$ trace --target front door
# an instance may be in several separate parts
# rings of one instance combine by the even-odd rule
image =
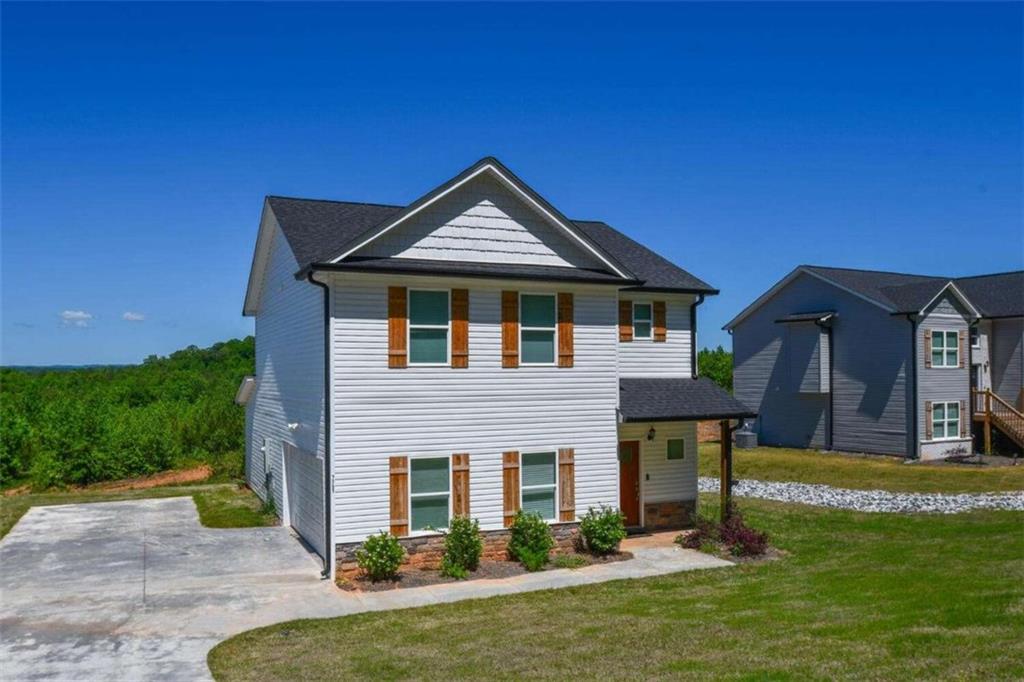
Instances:
[[[639,441],[621,441],[619,445],[620,477],[620,510],[624,514],[626,526],[640,526],[640,454]]]

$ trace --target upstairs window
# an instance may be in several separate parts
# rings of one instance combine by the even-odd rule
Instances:
[[[634,339],[650,339],[652,335],[652,305],[649,303],[634,303],[633,308],[633,332]]]
[[[410,530],[414,532],[426,530],[447,528],[449,524],[450,476],[450,458],[445,457],[437,458],[411,458],[410,463],[410,506]]]
[[[445,290],[440,291],[430,290],[409,290],[409,364],[446,365],[449,359],[448,349],[449,329],[449,292]]]
[[[972,326],[969,331],[970,337],[970,343],[971,347],[976,349],[980,348],[980,337],[979,328],[976,326]]]
[[[552,521],[557,520],[556,506],[557,490],[557,461],[555,452],[544,452],[542,453],[526,453],[522,454],[521,471],[521,507],[524,512],[538,512],[545,521]]]
[[[960,434],[960,406],[958,402],[935,402],[932,406],[932,437],[936,440],[958,438]]]
[[[932,367],[959,367],[959,345],[958,332],[954,331],[932,331],[931,354],[931,363]]]
[[[555,296],[544,294],[522,294],[520,300],[520,355],[522,364],[550,365],[555,363],[556,311]]]

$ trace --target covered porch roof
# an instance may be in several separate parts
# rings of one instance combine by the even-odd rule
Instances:
[[[706,377],[696,378],[620,378],[620,415],[623,422],[680,421],[742,419],[755,417],[756,413]]]

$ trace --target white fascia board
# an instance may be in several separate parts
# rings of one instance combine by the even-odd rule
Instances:
[[[329,262],[337,263],[385,234],[439,200],[448,195],[485,172],[491,173],[548,222],[562,230],[586,250],[606,265],[620,277],[631,279],[631,276],[623,272],[580,236],[576,230],[563,222],[530,196],[520,185],[503,174],[498,168],[489,163],[483,166],[406,214],[395,220]]]
[[[956,297],[967,307],[974,317],[978,318],[982,317],[981,313],[974,307],[966,296],[956,286],[953,281],[949,281],[917,314],[923,316],[928,309],[948,290],[951,290]]]
[[[268,262],[273,242],[274,232],[277,222],[269,203],[265,199],[260,221],[247,287],[243,308],[243,316],[254,316],[258,310],[263,278]]]

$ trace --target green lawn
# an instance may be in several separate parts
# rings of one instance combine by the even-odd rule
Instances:
[[[762,447],[748,450],[733,449],[733,474],[735,479],[754,479],[770,481],[792,481],[827,484],[844,488],[939,493],[1024,490],[1024,466],[982,467],[971,465],[930,465],[918,463],[904,463],[893,458],[837,455],[808,450]],[[718,442],[700,444],[699,475],[718,477],[720,470]]]
[[[192,496],[198,509],[201,523],[205,526],[216,528],[229,528],[274,525],[276,517],[262,508],[262,503],[250,490],[233,483],[228,484],[172,486],[126,491],[57,491],[0,497],[0,538],[7,534],[17,521],[33,506],[84,503],[184,496]]]
[[[829,679],[1021,679],[1024,670],[1024,514],[1009,512],[977,512],[955,516],[863,514],[743,499],[740,505],[750,523],[767,531],[788,556],[776,561],[651,578],[332,619],[293,621],[241,634],[214,647],[207,661],[219,681],[289,679],[403,679],[632,678]]]

